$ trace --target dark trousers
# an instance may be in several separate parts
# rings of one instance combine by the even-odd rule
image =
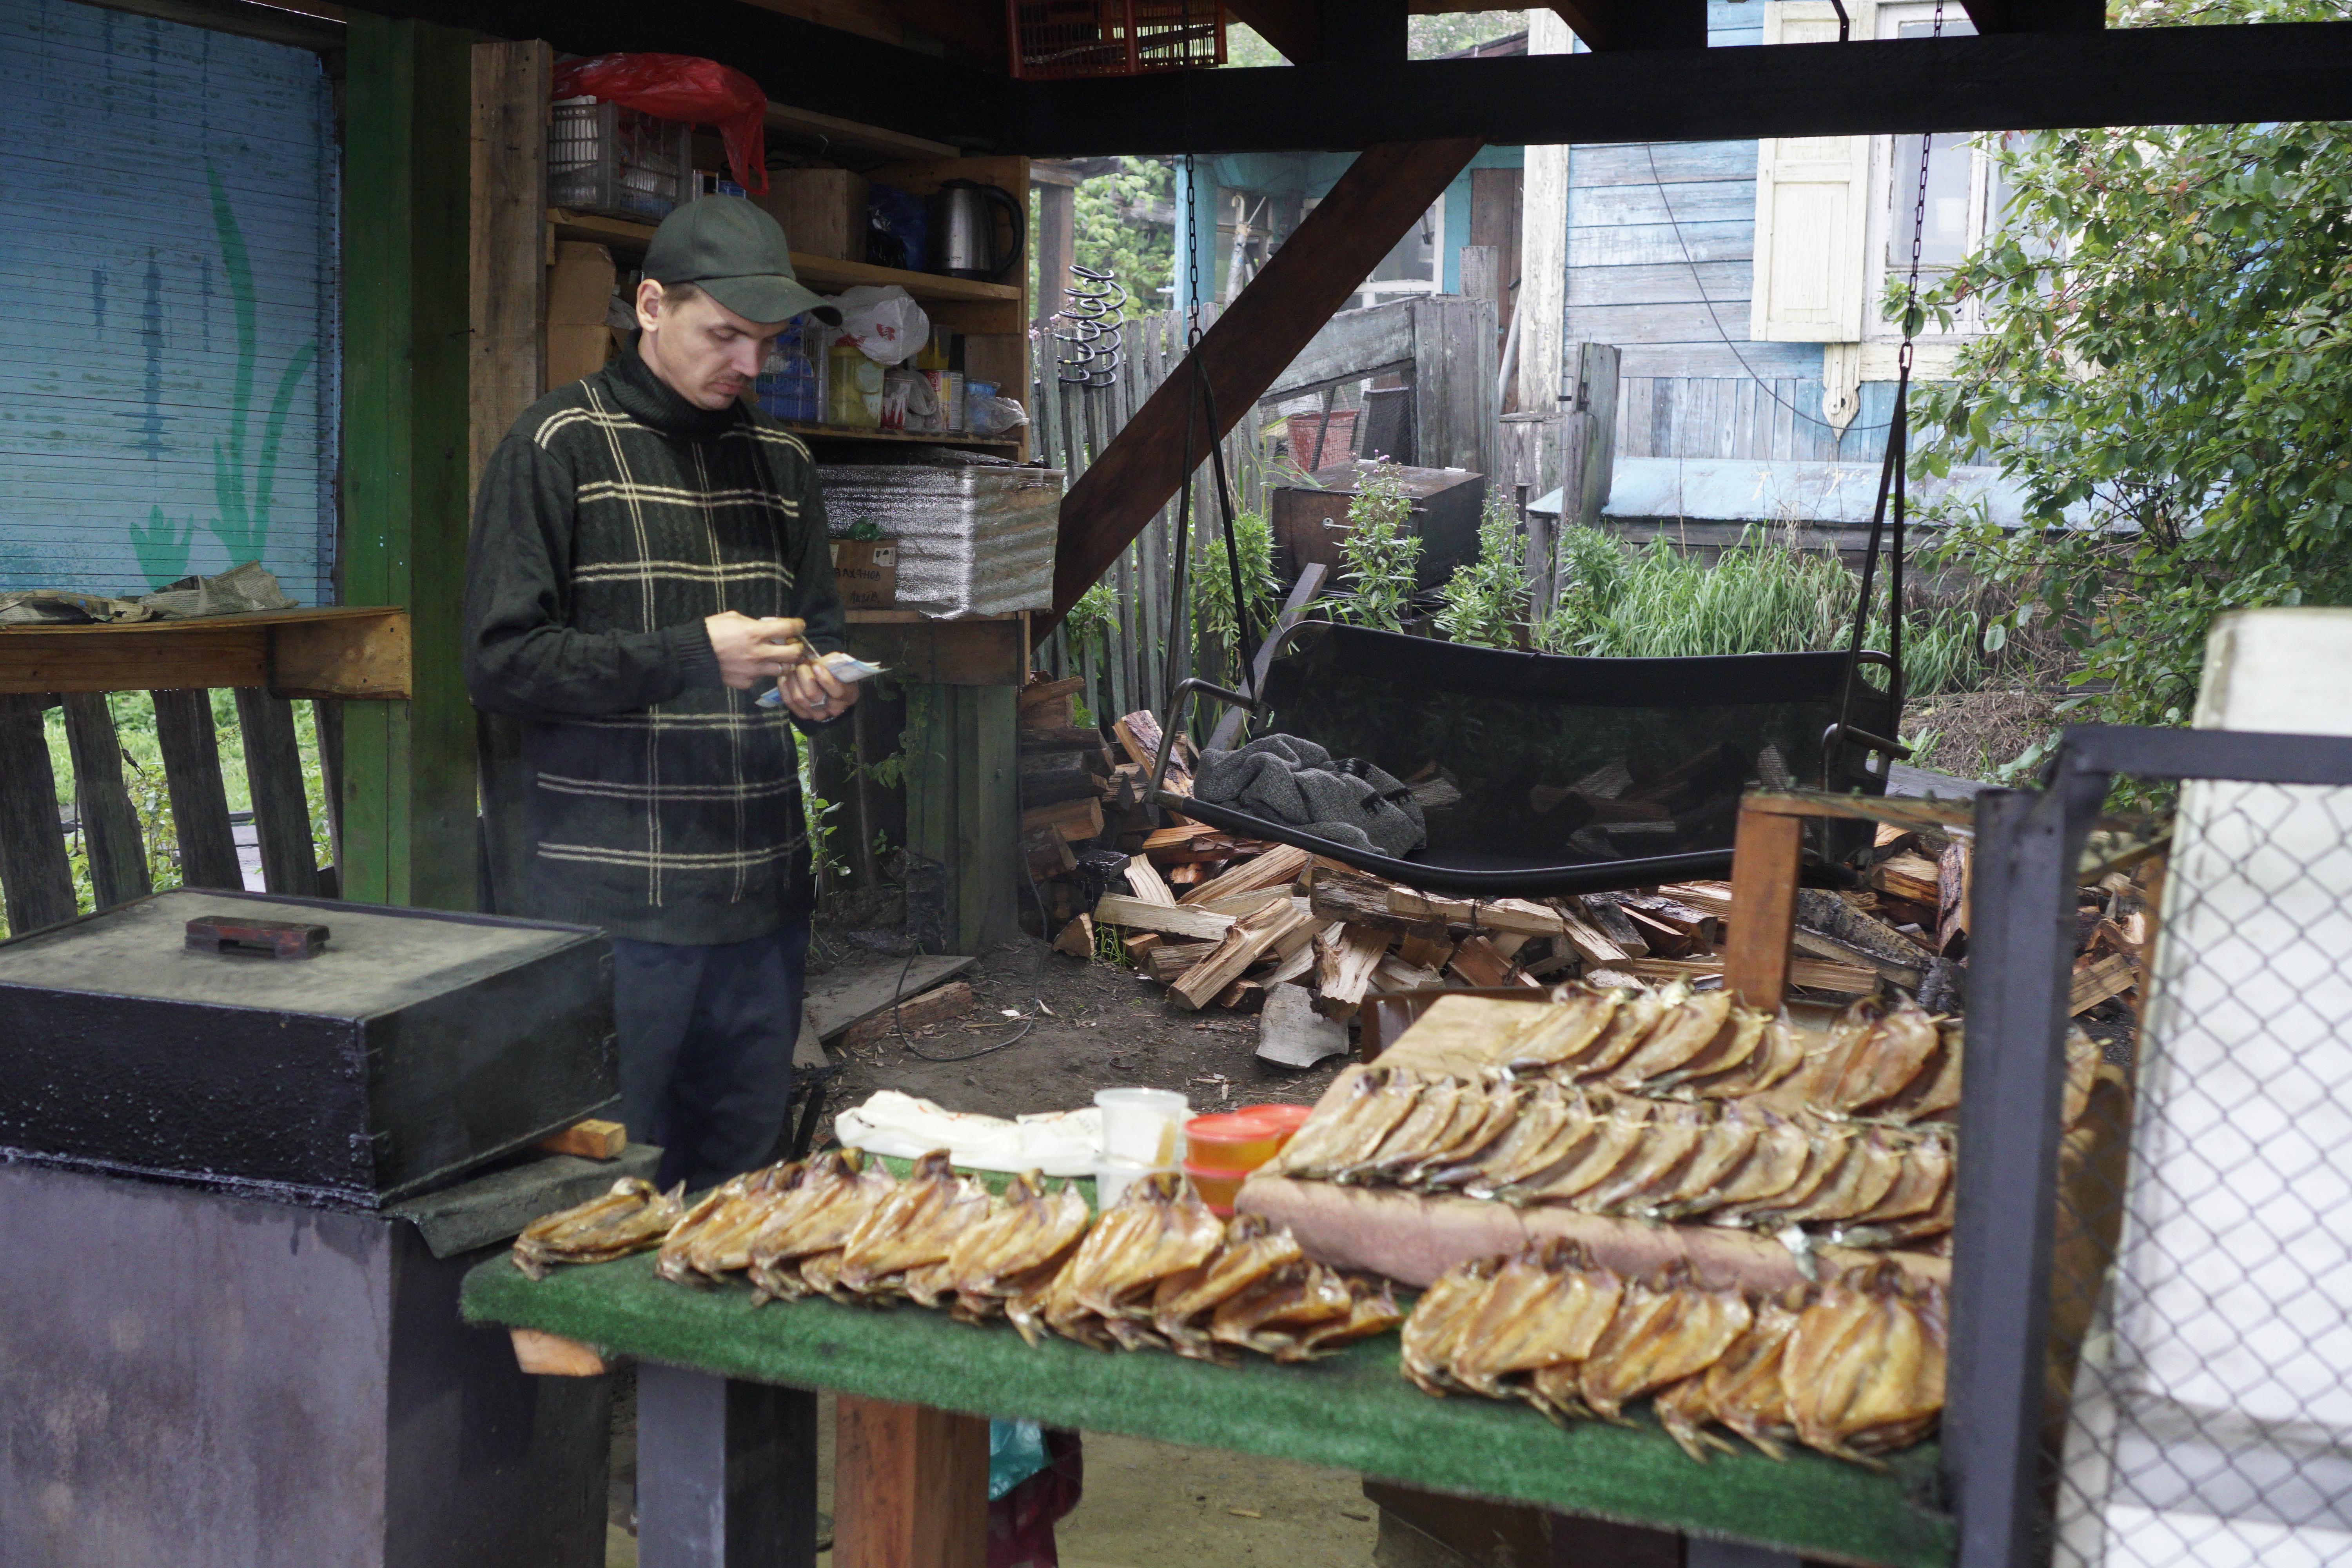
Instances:
[[[809,924],[805,917],[768,936],[720,945],[690,945],[614,939],[614,997],[623,1116],[630,1140],[663,1147],[657,1184],[666,1191],[682,1179],[696,1192],[770,1160],[785,1123],[793,1080],[792,1057],[800,1025]]]

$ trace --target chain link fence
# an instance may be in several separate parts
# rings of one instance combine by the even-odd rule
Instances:
[[[2037,1189],[1964,1162],[1956,1275],[1958,1286],[1948,1465],[1962,1524],[1962,1563],[2083,1568],[2292,1568],[2352,1562],[2352,741],[2221,731],[2070,731],[2046,791],[1992,804],[1977,851],[2014,940],[1972,958],[1970,1034],[1972,1101],[1962,1110],[1972,1156],[2038,1140],[2047,1181]],[[2070,975],[2048,921],[2092,918],[2076,901],[2084,841],[2115,777],[2183,781],[2139,994],[2138,1028],[2111,1039],[2085,1114],[2061,1139],[2054,1118],[2033,1125],[2055,1073]]]

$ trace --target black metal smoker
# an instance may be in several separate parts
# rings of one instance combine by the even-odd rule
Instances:
[[[541,922],[181,889],[0,944],[0,1562],[64,1568],[315,1568],[329,1563],[380,1568],[586,1568],[603,1563],[609,1392],[604,1381],[524,1377],[504,1338],[463,1328],[455,1305],[462,1274],[532,1215],[578,1201],[644,1163],[513,1157],[614,1100],[609,943],[597,931]]]

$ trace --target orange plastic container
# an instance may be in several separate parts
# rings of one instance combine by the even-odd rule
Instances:
[[[1298,1105],[1268,1103],[1244,1107],[1234,1114],[1265,1122],[1278,1128],[1286,1138],[1297,1131],[1311,1116],[1311,1108]]]
[[[1203,1166],[1188,1160],[1182,1167],[1187,1178],[1205,1205],[1220,1217],[1231,1217],[1236,1194],[1249,1173],[1245,1171],[1223,1170]]]
[[[1271,1161],[1292,1132],[1274,1122],[1242,1112],[1197,1116],[1185,1122],[1187,1170],[1197,1166],[1215,1172],[1245,1173]]]

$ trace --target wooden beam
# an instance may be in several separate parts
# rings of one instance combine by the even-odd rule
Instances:
[[[1285,57],[1293,63],[1318,59],[1322,44],[1322,0],[1230,0],[1226,7],[1233,16],[1255,31]]]
[[[1748,1005],[1772,1013],[1781,1005],[1789,982],[1797,893],[1801,865],[1802,822],[1798,818],[1742,808],[1737,828],[1732,882],[1732,913],[1723,959],[1726,987],[1737,993]]]
[[[1196,354],[1213,395],[1220,427],[1195,431],[1193,458],[1204,458],[1210,443],[1235,426],[1379,261],[1474,157],[1480,142],[1465,137],[1439,142],[1384,144],[1367,151],[1345,174],[1090,466],[1064,500],[1058,538],[1054,606],[1033,632],[1041,637],[1067,612],[1177,490],[1192,467],[1183,449]]]
[[[477,43],[471,54],[471,145],[469,205],[469,493],[478,486],[483,465],[515,420],[543,391],[546,153],[552,50],[542,41]]]
[[[1591,51],[1630,49],[1704,49],[1706,46],[1706,0],[1572,0],[1552,7]]]
[[[117,625],[31,626],[0,630],[0,691],[49,693],[267,687],[291,697],[394,700],[409,696],[412,679],[409,616],[399,609],[365,606],[267,612],[194,620],[163,620]]]
[[[1771,48],[1644,48],[1460,60],[1178,72],[1116,80],[1022,83],[1012,139],[1035,154],[1074,158],[1150,147],[1164,153],[1339,149],[1474,136],[1499,145],[1735,139],[2352,119],[2352,21],[2038,33],[1792,45]]]
[[[988,1419],[931,1408],[844,1395],[838,1402],[835,1491],[835,1568],[983,1568],[987,1559]]]
[[[2096,31],[2105,27],[2105,0],[1960,0],[1979,34],[2080,32]]]
[[[58,809],[56,784],[46,738],[43,700],[33,695],[0,694],[0,886],[9,934],[17,935],[73,918],[76,912],[75,889]]]
[[[236,889],[244,887],[220,767],[217,737],[208,690],[181,689],[153,691],[158,748],[165,773],[183,886]]]
[[[1401,60],[1408,57],[1408,9],[1405,0],[1322,0],[1321,58],[1359,64]]]
[[[353,13],[345,84],[343,500],[340,558],[347,603],[404,607],[414,619],[415,665],[411,701],[356,705],[346,711],[341,896],[357,900],[470,910],[478,902],[474,714],[461,679],[461,601],[468,514],[469,181],[473,98],[470,31]]]
[[[88,850],[96,908],[102,910],[147,895],[152,889],[142,828],[122,774],[122,754],[117,729],[106,697],[93,692],[67,695],[62,703],[79,816]]]

